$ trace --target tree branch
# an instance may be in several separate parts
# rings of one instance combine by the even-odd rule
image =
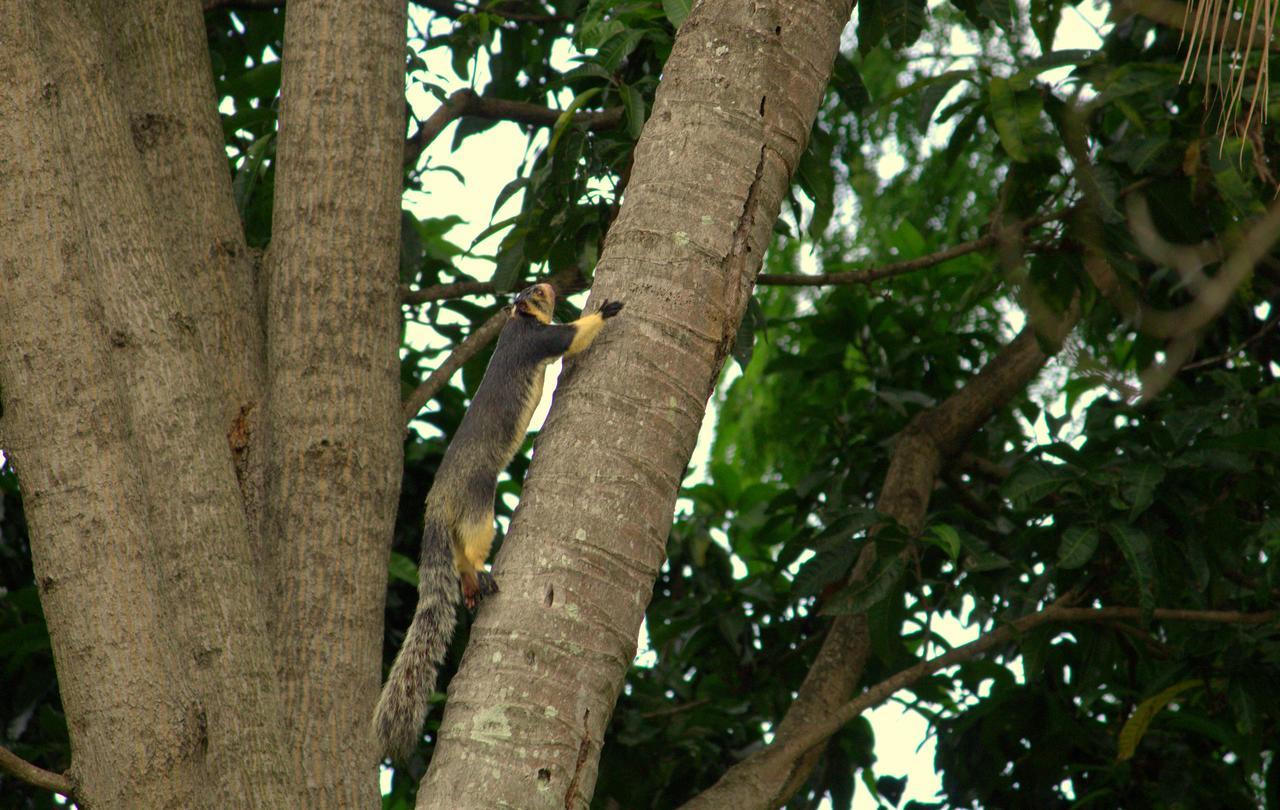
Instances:
[[[921,412],[899,433],[888,470],[875,505],[878,511],[891,517],[913,534],[922,530],[931,494],[944,460],[959,453],[970,437],[1012,397],[1024,388],[1048,359],[1036,335],[1041,332],[1049,344],[1059,346],[1079,315],[1075,308],[1054,323],[1038,324],[1034,318],[960,390],[932,409]],[[865,614],[842,615],[834,621],[813,664],[790,707],[776,728],[774,747],[790,746],[793,738],[828,717],[848,700],[862,675],[871,642]],[[779,806],[803,783],[823,752],[808,744],[790,758],[774,758],[767,747],[729,768],[717,783],[683,806],[687,810],[732,807],[738,809]],[[866,543],[848,581],[864,581],[876,561],[875,543]]]
[[[73,798],[73,784],[65,775],[43,769],[26,761],[5,747],[0,746],[0,769],[35,787],[52,791]]]
[[[1142,610],[1132,607],[1070,608],[1071,594],[1040,610],[992,630],[969,643],[905,669],[871,687],[830,714],[794,734],[786,740],[763,750],[761,756],[771,759],[774,768],[795,760],[814,747],[824,743],[843,726],[864,712],[880,704],[897,692],[938,671],[978,656],[1048,622],[1089,622],[1141,618]],[[1171,609],[1156,609],[1153,614],[1155,620],[1200,622],[1230,624],[1262,624],[1280,619],[1280,611],[1266,611],[1257,613]]]
[[[469,281],[461,281],[447,284],[442,284],[415,290],[410,288],[406,285],[401,285],[401,304],[414,306],[439,300],[443,300],[473,295],[482,295],[495,294],[493,282]]]
[[[403,410],[406,422],[412,421],[426,404],[446,385],[456,371],[498,336],[509,317],[508,307],[503,307],[470,333],[430,375],[411,393],[404,403]]]
[[[1179,371],[1191,371],[1225,362],[1243,354],[1248,347],[1262,338],[1280,322],[1280,307],[1275,303],[1271,303],[1272,310],[1261,328],[1242,342],[1236,347],[1226,352],[1183,365]]]
[[[571,21],[572,17],[559,14],[540,12],[530,12],[504,9],[497,5],[483,8],[467,5],[458,5],[448,0],[413,0],[413,4],[431,10],[444,17],[455,20],[467,14],[486,13],[517,22],[546,23]]]
[[[934,266],[955,258],[992,247],[998,242],[996,232],[990,232],[983,236],[928,255],[855,271],[824,274],[760,274],[757,278],[757,284],[781,286],[809,286],[855,284],[864,284]],[[1068,208],[1035,217],[1009,226],[1013,230],[1023,231],[1066,217],[1074,208]]]
[[[284,0],[203,0],[202,9],[205,13],[223,8],[240,9],[266,9],[284,6]]]
[[[453,92],[426,120],[420,122],[418,131],[405,142],[405,166],[415,165],[424,150],[453,121],[464,116],[470,116],[486,120],[507,121],[538,127],[554,127],[564,112],[532,103],[483,97],[468,88]],[[623,108],[617,107],[606,110],[574,113],[572,124],[591,130],[603,130],[617,127],[623,119]]]

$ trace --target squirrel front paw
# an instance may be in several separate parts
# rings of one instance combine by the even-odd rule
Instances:
[[[616,316],[623,308],[623,302],[617,301],[611,301],[606,299],[602,304],[599,311],[602,317],[606,319]]]

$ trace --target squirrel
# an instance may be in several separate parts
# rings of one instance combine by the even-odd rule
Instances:
[[[373,723],[381,754],[402,761],[418,743],[438,671],[454,633],[456,604],[460,594],[471,610],[482,597],[498,592],[497,582],[484,568],[494,534],[494,507],[497,477],[510,462],[522,443],[533,413],[541,399],[545,367],[559,356],[572,356],[588,348],[607,319],[618,315],[623,303],[606,300],[597,311],[568,324],[551,323],[556,296],[552,285],[541,282],[518,293],[480,384],[442,460],[425,503],[424,528],[420,555],[418,601],[413,620],[379,699]]]

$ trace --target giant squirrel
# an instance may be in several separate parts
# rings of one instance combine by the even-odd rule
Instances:
[[[552,285],[541,282],[518,293],[481,382],[441,462],[425,504],[424,529],[420,555],[418,601],[413,619],[378,702],[373,725],[382,755],[401,760],[413,751],[418,741],[438,672],[454,631],[456,603],[460,592],[469,608],[474,608],[479,598],[497,592],[496,582],[484,568],[494,533],[494,505],[497,477],[512,459],[525,437],[531,417],[541,398],[545,368],[554,359],[586,350],[608,319],[618,314],[623,303],[607,301],[595,312],[563,325],[551,323],[556,296]]]

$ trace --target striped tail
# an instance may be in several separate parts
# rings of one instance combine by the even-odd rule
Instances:
[[[456,604],[459,598],[459,581],[453,558],[448,528],[429,514],[425,521],[419,573],[420,578],[418,601],[413,619],[380,697],[374,719],[374,730],[383,755],[401,762],[412,753],[421,739],[422,730],[439,668],[444,659],[455,628]]]

